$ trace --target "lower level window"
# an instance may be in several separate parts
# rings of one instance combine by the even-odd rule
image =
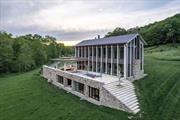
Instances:
[[[98,101],[99,101],[99,89],[95,88],[89,86],[89,97],[94,99]]]
[[[61,83],[62,85],[64,82],[64,80],[62,76],[57,75],[57,82]]]
[[[75,91],[79,92],[83,94],[84,94],[84,84],[74,81],[74,83]]]

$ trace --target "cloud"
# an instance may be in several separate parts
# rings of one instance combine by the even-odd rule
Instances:
[[[44,0],[39,1],[35,0],[24,1],[22,0],[14,0],[13,2],[9,0],[0,0],[0,6],[1,12],[0,17],[1,23],[0,25],[1,29],[9,31],[15,34],[36,33],[43,34],[48,34],[52,35],[56,37],[60,40],[67,40],[72,41],[85,39],[89,38],[93,38],[98,34],[104,35],[107,32],[112,30],[116,27],[119,26],[127,29],[133,27],[137,26],[141,26],[157,21],[161,20],[180,12],[180,0],[168,1],[152,1],[142,0],[138,1],[126,0],[119,1],[117,0],[113,1],[103,0],[91,0],[93,1],[81,0],[74,1],[70,0],[68,1],[60,0],[54,0],[51,2]]]

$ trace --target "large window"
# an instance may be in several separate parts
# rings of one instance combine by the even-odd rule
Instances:
[[[64,80],[62,76],[57,75],[57,82],[61,83],[62,85],[64,82]]]
[[[94,99],[98,101],[99,101],[99,89],[88,86],[89,90],[89,97]]]
[[[123,59],[124,57],[124,47],[120,47],[120,59]]]
[[[79,92],[83,94],[84,94],[84,84],[74,81],[74,83],[75,91]]]

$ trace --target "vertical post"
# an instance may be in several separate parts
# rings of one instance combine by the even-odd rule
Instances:
[[[79,59],[79,47],[77,47],[78,57]]]
[[[142,69],[144,75],[144,44],[142,44]]]
[[[76,52],[77,54],[76,48],[75,46],[75,53],[74,57],[77,57]]]
[[[124,47],[124,78],[127,78],[127,44],[125,44]]]
[[[84,55],[83,54],[84,50],[83,52],[83,47],[81,47],[81,57],[82,59]]]
[[[88,72],[90,69],[90,49],[88,45]]]
[[[94,47],[92,45],[92,72],[94,68],[94,63],[93,59],[94,55]]]
[[[117,74],[118,76],[119,68],[119,52],[120,54],[119,49],[119,45],[117,45]]]
[[[130,77],[131,75],[132,63],[132,42],[130,42],[130,58],[129,62],[130,66]]]
[[[101,44],[101,56],[100,67],[100,71],[102,74],[102,69],[103,61],[102,63],[103,57],[103,48]]]
[[[84,50],[84,58],[86,58],[86,54],[87,48],[85,45]]]
[[[98,46],[96,46],[96,72],[98,72]]]
[[[108,48],[106,44],[106,65],[105,69],[106,67],[105,73],[107,74],[108,69],[107,71],[108,67],[108,64],[107,66],[108,60]]]
[[[113,58],[114,56],[113,45],[111,45],[111,76],[113,73]]]

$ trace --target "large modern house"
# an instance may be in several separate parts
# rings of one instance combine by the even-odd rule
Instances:
[[[129,34],[125,35],[103,38],[99,38],[90,40],[85,40],[79,43],[75,47],[75,57],[67,58],[67,57],[55,59],[53,60],[57,61],[55,65],[49,66],[43,65],[43,77],[47,79],[55,85],[69,92],[78,96],[82,99],[86,100],[95,104],[109,107],[125,111],[132,113],[136,113],[140,111],[137,97],[135,93],[135,88],[132,82],[141,78],[144,77],[144,46],[146,43],[143,39],[140,34]],[[59,63],[64,63],[64,66],[58,67]],[[68,66],[67,62],[73,63]]]

